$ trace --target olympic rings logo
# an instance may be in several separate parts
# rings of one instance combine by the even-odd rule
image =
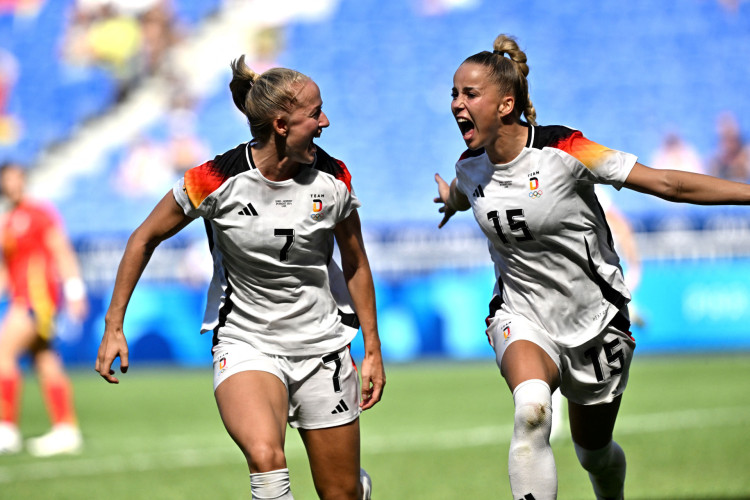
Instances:
[[[529,192],[529,197],[535,199],[536,199],[542,196],[543,193],[542,190],[537,190]]]

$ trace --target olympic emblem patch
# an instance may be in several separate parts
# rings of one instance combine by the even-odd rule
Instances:
[[[503,336],[506,341],[508,340],[511,334],[510,328],[509,326],[505,326],[503,329]]]
[[[543,193],[541,189],[539,189],[539,181],[538,177],[529,177],[529,189],[530,187],[529,197],[533,199],[537,199],[541,197]]]
[[[313,199],[313,203],[312,208],[313,213],[310,216],[313,221],[317,222],[322,221],[324,217],[322,199]]]

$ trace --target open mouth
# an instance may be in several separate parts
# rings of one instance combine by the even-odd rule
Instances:
[[[466,140],[470,140],[473,135],[475,129],[475,125],[469,119],[461,117],[457,117],[456,120],[460,130],[465,141]]]

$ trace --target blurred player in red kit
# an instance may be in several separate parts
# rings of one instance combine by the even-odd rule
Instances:
[[[0,190],[10,209],[0,220],[0,241],[2,245],[2,285],[8,300],[8,306],[0,327],[0,454],[18,453],[22,448],[21,434],[18,426],[22,377],[19,361],[26,354],[30,354],[45,398],[52,425],[51,431],[44,436],[27,440],[27,450],[34,456],[49,456],[64,453],[76,453],[81,450],[82,440],[73,403],[72,389],[61,360],[52,345],[55,332],[55,319],[64,302],[73,320],[82,320],[87,312],[86,293],[75,254],[55,209],[49,204],[32,200],[25,194],[26,181],[24,168],[16,163],[6,163],[0,169]]]

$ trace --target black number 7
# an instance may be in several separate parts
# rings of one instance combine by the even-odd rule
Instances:
[[[620,339],[616,339],[608,343],[604,343],[603,347],[608,365],[610,366],[610,376],[621,373],[623,369],[623,354],[621,350],[617,349],[620,343]],[[598,348],[595,346],[584,352],[584,355],[591,360],[596,377],[599,382],[601,382],[605,379],[599,357]],[[614,362],[619,362],[619,367],[611,367]]]
[[[286,237],[286,241],[283,247],[280,252],[280,261],[284,262],[288,260],[288,253],[294,243],[295,232],[294,229],[274,229],[274,236],[279,237]]]
[[[340,373],[342,364],[340,359],[337,353],[332,353],[327,355],[322,358],[325,365],[334,361],[335,365],[333,376],[333,387],[335,392],[338,393],[342,392],[341,388],[340,379]]]

